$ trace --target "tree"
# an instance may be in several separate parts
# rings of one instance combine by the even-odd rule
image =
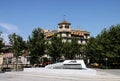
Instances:
[[[111,57],[119,57],[120,55],[120,36],[119,38],[120,34],[120,31],[119,33],[120,29],[120,25],[115,25],[117,26],[111,26],[109,30],[108,29],[109,39],[109,44],[110,50],[109,50],[113,56]],[[114,53],[113,54],[113,52],[114,52]]]
[[[109,50],[107,54],[107,56],[110,62],[115,64],[119,64],[120,60],[120,36],[119,38],[120,34],[120,25],[118,24],[119,25],[114,25],[110,27],[108,31],[109,37]],[[120,68],[120,65],[115,65],[114,68],[115,66]],[[112,65],[113,65],[113,64],[112,63]]]
[[[2,48],[4,47],[3,38],[1,36],[2,32],[0,32],[0,53],[4,51],[3,50]]]
[[[51,56],[53,60],[53,62],[54,62],[58,61],[62,55],[63,53],[62,52],[63,48],[62,50],[63,46],[62,39],[58,37],[56,35],[52,37],[51,44],[50,44],[48,49],[50,57]]]
[[[95,55],[96,57],[96,48],[97,44],[96,46],[96,41],[94,37],[91,37],[88,41],[86,48],[86,54],[87,58],[88,58],[92,61],[90,62],[95,62],[96,60]]]
[[[119,30],[120,32],[120,25],[116,25],[118,26],[111,26],[110,29],[106,30],[105,28],[101,33],[101,34],[96,37],[96,38],[100,47],[101,44],[102,48],[102,54],[104,57],[105,58],[114,58],[118,56],[119,54],[120,47],[119,49],[120,46],[119,43],[120,45],[119,39],[120,41],[119,34],[120,36]]]
[[[8,37],[10,42],[12,46],[12,51],[15,57],[18,58],[18,56],[21,56],[22,51],[27,48],[26,44],[22,37],[14,33],[12,35],[11,33]]]
[[[71,48],[72,52],[71,54],[75,55],[72,57],[75,57],[71,59],[76,59],[76,56],[81,55],[79,54],[83,52],[81,50],[81,46],[82,45],[78,44],[78,41],[76,38],[72,39],[71,46],[72,50]]]
[[[119,35],[120,37],[120,31],[119,33],[120,29],[120,25],[115,25],[117,26],[112,26],[108,29],[103,29],[101,33],[96,36],[96,38],[90,38],[88,43],[87,44],[86,51],[87,49],[87,56],[89,56],[92,60],[92,62],[96,62],[101,63],[104,65],[105,65],[106,59],[105,61],[106,58],[110,60],[108,60],[109,62],[109,66],[111,66],[111,64],[115,63],[119,63],[120,59],[119,61],[120,55],[120,39]]]
[[[32,36],[29,36],[29,41],[28,39],[29,46],[30,56],[30,60],[31,64],[39,64],[40,62],[40,60],[39,60],[41,56],[45,54],[45,41],[44,36],[45,38],[43,30],[40,28],[35,28],[32,32]]]
[[[73,55],[72,50],[71,43],[67,42],[65,44],[64,42],[63,51],[64,57],[67,59],[73,59],[74,57],[74,53]]]
[[[79,45],[77,39],[73,39],[71,40],[73,41],[64,43],[63,48],[63,52],[66,59],[77,59],[78,57],[78,55],[80,59],[81,47],[80,43]]]
[[[21,36],[17,35],[14,33],[12,34],[11,34],[7,37],[9,37],[9,40],[12,46],[12,51],[14,55],[15,58],[16,56],[16,70],[17,72],[18,59],[18,57],[22,55],[22,52],[25,48],[26,50],[26,46],[27,47],[25,42]]]
[[[100,63],[103,62],[104,58],[106,58],[107,53],[109,49],[109,45],[108,47],[109,44],[108,33],[106,29],[103,29],[101,33],[96,36],[96,38],[92,37],[90,38],[87,44],[86,49],[87,55],[86,55],[89,59],[90,57],[91,62],[95,63],[94,62]]]

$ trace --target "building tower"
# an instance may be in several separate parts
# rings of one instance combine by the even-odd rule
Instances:
[[[60,37],[62,37],[62,42],[68,42],[66,41],[71,42],[70,38],[71,36],[70,31],[71,33],[71,23],[67,22],[69,21],[63,20],[62,22],[58,23],[58,32],[57,36]]]
[[[72,24],[65,20],[61,21],[63,22],[58,23],[58,32],[66,31],[70,31],[71,29],[70,25]]]

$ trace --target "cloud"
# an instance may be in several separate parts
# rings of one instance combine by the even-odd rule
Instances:
[[[1,37],[4,38],[4,42],[9,42],[8,35],[7,33],[3,33],[2,32]]]
[[[19,32],[19,30],[17,26],[12,24],[4,23],[0,22],[0,27],[4,28],[5,29],[10,32]]]
[[[8,35],[12,33],[19,33],[20,30],[19,30],[18,26],[11,24],[0,22],[0,27],[6,30],[2,31],[1,37],[4,39],[4,42],[9,42]],[[0,31],[1,31],[1,30],[0,29]]]

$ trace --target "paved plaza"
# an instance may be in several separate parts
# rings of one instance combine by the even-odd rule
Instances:
[[[118,69],[102,70],[104,69],[95,69],[97,70],[97,74],[95,75],[89,75],[85,74],[85,75],[80,74],[82,75],[77,75],[74,73],[75,74],[70,74],[66,75],[60,72],[59,74],[55,74],[54,72],[54,74],[50,74],[48,71],[48,73],[32,72],[22,72],[24,71],[16,72],[12,72],[0,73],[0,81],[120,81],[120,76],[119,78],[120,74],[120,70]]]

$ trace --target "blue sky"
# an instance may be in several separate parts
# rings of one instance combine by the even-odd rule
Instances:
[[[32,34],[33,29],[39,27],[44,29],[55,30],[57,29],[57,24],[63,20],[63,16],[66,15],[65,19],[70,22],[71,22],[72,29],[76,29],[89,31],[91,34],[91,36],[95,36],[101,32],[103,28],[108,28],[112,25],[120,24],[120,0],[0,0],[0,31],[4,32],[3,33],[3,36],[6,41],[9,40],[5,37],[8,35],[14,32],[21,36],[26,40],[27,40],[28,36]]]

